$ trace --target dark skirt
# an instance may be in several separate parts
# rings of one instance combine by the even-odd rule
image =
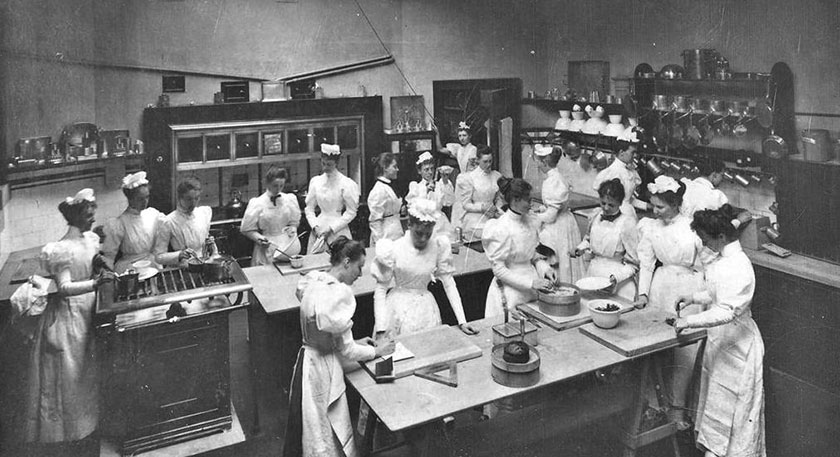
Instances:
[[[302,442],[302,375],[304,355],[304,347],[300,347],[293,373],[289,396],[289,413],[284,438],[283,457],[300,457],[303,455]]]

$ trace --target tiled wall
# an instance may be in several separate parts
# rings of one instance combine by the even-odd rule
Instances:
[[[107,187],[104,178],[91,178],[62,183],[46,185],[12,191],[11,198],[3,208],[4,216],[6,222],[4,230],[0,234],[0,265],[4,262],[9,253],[42,245],[48,242],[60,239],[67,230],[67,225],[57,206],[65,197],[74,195],[78,190],[88,187],[94,189],[98,206],[95,225],[103,224],[107,219],[118,216],[126,207],[126,200],[121,190],[117,187]]]

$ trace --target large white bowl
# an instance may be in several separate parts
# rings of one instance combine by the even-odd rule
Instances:
[[[583,291],[598,291],[603,290],[611,286],[610,278],[605,277],[593,276],[579,279],[575,284],[577,287]]]
[[[622,309],[622,305],[612,300],[600,299],[592,300],[588,303],[590,314],[595,325],[601,328],[608,329],[616,327],[619,323]],[[597,309],[602,308],[609,304],[613,304],[617,306],[619,310],[611,311],[605,311]]]

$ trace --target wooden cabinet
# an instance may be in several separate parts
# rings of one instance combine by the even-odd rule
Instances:
[[[262,176],[271,164],[287,167],[290,175],[287,185],[288,191],[305,190],[310,177],[320,173],[320,142],[338,143],[346,153],[338,167],[359,183],[363,193],[373,184],[372,167],[368,167],[371,157],[383,151],[382,118],[382,98],[378,97],[302,100],[275,102],[153,108],[145,109],[143,120],[143,137],[146,144],[147,165],[153,190],[150,205],[168,213],[174,206],[177,181],[187,175],[198,175],[204,187],[203,204],[222,207],[233,189],[242,191],[246,200],[262,192]]]
[[[765,408],[768,455],[787,456],[830,455],[837,450],[833,444],[840,413],[840,354],[840,290],[798,277],[761,267],[756,267],[756,291],[752,306],[753,316],[760,329],[765,345]]]

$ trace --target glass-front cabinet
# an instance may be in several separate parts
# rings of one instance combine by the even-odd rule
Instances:
[[[209,124],[169,125],[172,135],[173,167],[172,184],[173,190],[180,180],[188,176],[196,176],[202,183],[202,204],[213,206],[224,206],[234,193],[239,192],[244,202],[264,191],[262,178],[271,166],[286,168],[288,177],[286,187],[286,192],[301,192],[307,189],[310,178],[320,173],[320,147],[322,143],[339,144],[343,153],[338,169],[355,181],[361,182],[361,159],[363,155],[364,121],[363,116],[317,118],[286,120],[237,121]],[[173,206],[176,198],[173,191]]]

